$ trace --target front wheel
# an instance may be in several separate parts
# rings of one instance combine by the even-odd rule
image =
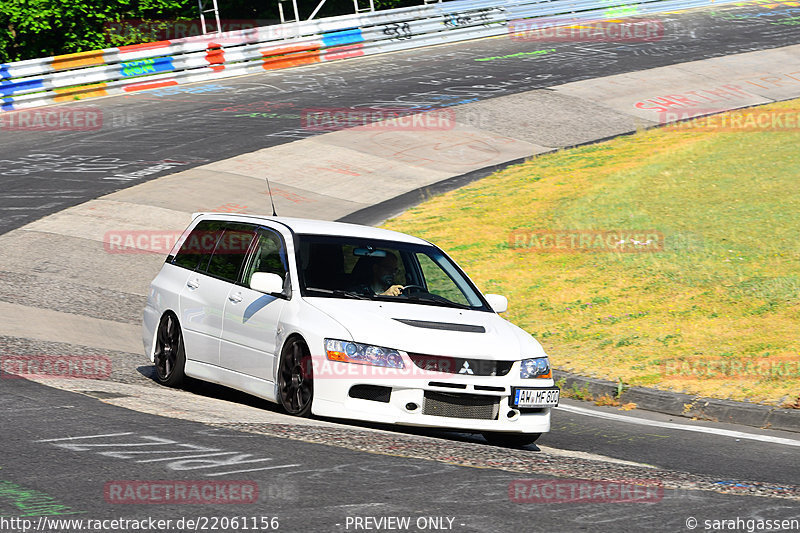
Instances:
[[[482,432],[482,434],[489,444],[497,446],[517,448],[532,444],[541,436],[541,433],[529,433],[527,434],[519,433]]]
[[[306,344],[299,337],[291,340],[285,345],[281,355],[278,373],[278,394],[281,405],[290,415],[302,417],[306,417],[310,415],[313,398],[313,378],[310,352]]]
[[[176,317],[169,312],[162,317],[158,327],[154,353],[154,362],[156,370],[156,381],[163,385],[171,387],[180,387],[184,382],[185,352],[181,329]]]

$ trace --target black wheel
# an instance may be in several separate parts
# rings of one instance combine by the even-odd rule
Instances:
[[[171,387],[180,387],[184,382],[185,352],[181,330],[176,317],[169,312],[162,317],[157,331],[154,355],[154,362],[156,370],[156,379],[160,384]]]
[[[497,446],[509,447],[516,448],[525,446],[533,443],[542,435],[539,433],[528,433],[530,434],[516,433],[484,432],[482,434],[489,444]]]
[[[285,345],[281,355],[278,372],[278,394],[281,405],[291,415],[305,417],[310,416],[313,397],[313,385],[312,362],[309,350],[305,343],[300,338],[294,338]]]

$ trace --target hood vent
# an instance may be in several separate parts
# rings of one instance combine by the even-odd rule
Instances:
[[[475,325],[451,323],[426,321],[407,319],[393,318],[397,321],[410,326],[422,328],[453,331],[479,333],[485,333],[485,329],[483,326]]]

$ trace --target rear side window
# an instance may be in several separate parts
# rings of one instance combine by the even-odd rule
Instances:
[[[229,224],[218,239],[213,253],[210,258],[206,271],[210,275],[232,282],[236,282],[240,271],[255,235],[255,227],[247,224]]]
[[[201,269],[205,269],[225,226],[225,221],[207,220],[198,223],[185,240],[172,262],[175,265],[192,270]]]

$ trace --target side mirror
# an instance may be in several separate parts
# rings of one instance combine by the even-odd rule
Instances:
[[[486,294],[485,297],[491,308],[497,313],[503,313],[507,311],[508,307],[508,300],[505,296],[494,294]]]
[[[253,290],[267,294],[274,295],[283,293],[284,280],[278,275],[273,273],[257,272],[251,276],[249,287]]]

